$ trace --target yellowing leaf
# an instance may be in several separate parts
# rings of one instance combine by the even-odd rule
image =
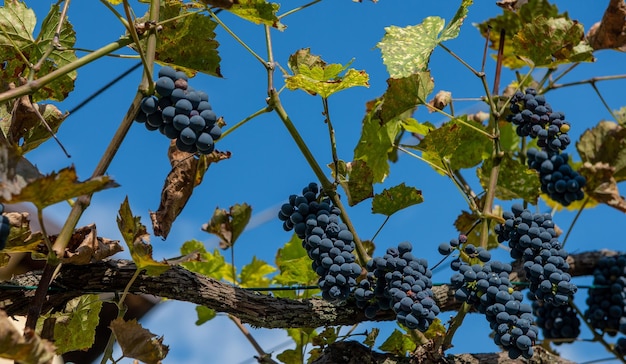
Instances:
[[[53,314],[51,318],[55,319],[54,332],[54,340],[57,347],[56,354],[62,354],[70,351],[81,350],[86,350],[93,345],[95,338],[96,328],[99,322],[99,315],[103,303],[95,293],[90,295],[84,295],[71,300],[67,303],[63,312]]]
[[[275,3],[270,3],[264,0],[239,0],[235,2],[234,1],[232,6],[227,8],[227,10],[243,18],[256,24],[264,24],[275,28],[279,30],[283,30],[287,27],[280,22],[276,14],[280,7],[280,5]]]
[[[181,249],[181,254],[186,255],[196,252],[198,255],[198,260],[185,262],[180,265],[193,272],[199,273],[211,278],[218,280],[226,278],[229,282],[234,282],[232,271],[232,265],[225,262],[225,259],[216,248],[213,253],[207,252],[203,243],[195,240],[191,240],[184,243]]]
[[[114,5],[118,5],[122,3],[124,1],[120,0],[107,0],[110,4]]]
[[[275,263],[278,268],[280,273],[273,278],[273,283],[284,286],[295,285],[309,285],[316,284],[318,280],[318,276],[313,270],[311,266],[311,260],[308,256],[306,251],[302,245],[302,240],[294,233],[291,239],[282,247],[278,249],[275,260]],[[295,291],[278,291],[274,293],[281,297],[287,297],[296,298],[297,294]],[[307,291],[308,296],[315,292]]]
[[[126,197],[119,210],[117,220],[118,227],[129,249],[132,259],[140,270],[146,270],[147,275],[159,275],[168,270],[171,266],[165,262],[156,262],[152,257],[152,247],[149,241],[149,236],[144,225],[140,221],[140,217],[133,216],[128,201]]]
[[[406,356],[407,352],[411,352],[416,349],[416,345],[407,334],[404,334],[396,328],[392,333],[379,348],[381,350],[385,352],[391,353],[402,357]]]
[[[92,178],[84,182],[78,182],[76,172],[73,166],[72,166],[39,178],[34,180],[21,189],[19,193],[4,202],[16,203],[19,202],[32,202],[37,208],[41,210],[48,206],[76,197],[83,195],[91,194],[98,191],[119,186],[118,184],[106,176]]]

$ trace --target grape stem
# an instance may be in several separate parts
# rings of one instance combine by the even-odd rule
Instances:
[[[452,320],[449,326],[444,339],[441,345],[444,351],[451,347],[452,347],[452,340],[455,333],[461,325],[466,315],[469,311],[471,307],[467,302],[463,302],[463,303],[457,313],[457,314]]]
[[[271,354],[266,353],[263,349],[255,339],[247,328],[243,324],[240,319],[235,316],[229,314],[228,317],[234,322],[237,327],[242,333],[254,348],[260,356],[256,357],[258,363],[269,364],[279,364],[271,358]]]
[[[564,248],[566,242],[574,226],[588,202],[590,201],[590,197],[591,196],[587,195],[586,196],[575,216],[567,231],[567,232],[564,237],[562,243],[562,248]]]
[[[322,97],[323,110],[323,114],[325,117],[325,121],[328,127],[331,148],[331,152],[333,161],[334,169],[335,181],[335,185],[338,184],[339,179],[338,166],[339,160],[337,154],[335,134],[334,128],[333,128],[330,116],[328,102],[328,98]]]
[[[53,39],[42,56],[36,64],[31,68],[35,71],[39,71],[44,62],[53,51],[60,48],[59,40],[61,29],[66,17],[68,8],[69,8],[70,0],[65,0],[64,4],[55,32]],[[34,78],[34,71],[29,77]]]
[[[303,5],[288,11],[282,14],[277,16],[278,19],[281,19],[287,16],[297,12],[313,5],[322,1],[323,0],[315,0]]]
[[[240,38],[224,23],[217,16],[211,9],[207,8],[207,10],[210,15],[219,25],[223,27],[225,31],[239,43],[255,58],[264,65],[268,63],[253,50]]]

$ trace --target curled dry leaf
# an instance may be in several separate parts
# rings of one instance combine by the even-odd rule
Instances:
[[[161,363],[161,360],[165,358],[168,353],[169,349],[168,345],[163,345],[163,337],[159,337],[141,326],[136,320],[125,321],[121,318],[117,318],[111,322],[110,327],[120,346],[125,357],[136,359],[148,364],[154,364]]]
[[[162,191],[160,204],[158,210],[150,213],[154,235],[166,238],[174,221],[183,209],[192,194],[195,187],[201,183],[204,175],[211,163],[216,163],[222,160],[230,158],[231,153],[215,151],[213,153],[196,158],[192,154],[180,151],[176,148],[173,141],[169,148],[168,155],[172,168],[165,181]]]
[[[599,202],[605,203],[610,206],[619,210],[619,211],[626,212],[626,199],[620,195],[617,185],[617,182],[614,176],[615,168],[607,163],[598,162],[594,164],[589,162],[585,162],[579,171],[582,175],[586,177],[588,182],[585,188],[585,192],[594,199]]]
[[[100,237],[98,237],[95,223],[90,225],[76,229],[70,240],[62,263],[80,265],[92,263],[102,260],[107,257],[111,256],[123,250],[118,241]]]
[[[11,320],[3,310],[0,310],[0,357],[2,358],[14,360],[23,364],[38,364],[51,363],[55,353],[55,346],[50,342],[41,338],[30,329],[26,329],[23,336],[13,324]]]
[[[443,110],[446,106],[450,104],[452,99],[451,94],[451,93],[452,92],[441,90],[434,96],[434,98],[429,101],[429,105],[439,110]],[[433,110],[429,108],[429,112],[433,112]]]
[[[626,51],[626,3],[622,0],[611,0],[607,8],[601,21],[593,25],[589,30],[587,34],[587,38],[590,46],[595,50],[604,49],[616,49],[622,51]]]

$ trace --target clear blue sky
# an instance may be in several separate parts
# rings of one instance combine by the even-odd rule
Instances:
[[[232,151],[232,159],[212,166],[175,224],[167,240],[153,239],[155,259],[176,256],[183,241],[194,238],[203,241],[210,250],[217,246],[217,240],[201,231],[200,226],[208,220],[216,206],[224,208],[244,201],[252,206],[256,225],[243,234],[235,247],[237,264],[248,263],[253,255],[272,263],[277,248],[290,238],[274,216],[277,208],[292,193],[297,193],[315,177],[281,122],[273,113],[255,119],[217,144],[218,149]],[[287,31],[272,33],[276,61],[285,66],[289,55],[306,46],[330,63],[345,63],[354,58],[353,66],[370,74],[370,87],[346,90],[330,98],[331,116],[335,125],[339,158],[350,161],[359,136],[365,102],[383,94],[388,76],[376,44],[384,34],[384,27],[415,25],[431,14],[451,19],[461,1],[434,2],[381,0],[376,4],[366,1],[360,4],[347,0],[327,0],[284,19]],[[452,183],[415,159],[402,155],[384,184],[375,186],[377,192],[404,182],[423,190],[425,202],[395,214],[377,238],[378,252],[405,240],[412,242],[415,253],[433,264],[440,258],[435,247],[457,235],[452,223],[466,204]],[[96,222],[101,236],[120,239],[115,220],[118,208],[127,194],[134,214],[142,216],[144,224],[150,226],[148,214],[158,208],[163,181],[169,170],[166,152],[169,141],[157,132],[148,132],[142,125],[134,124],[108,172],[122,187],[97,193],[81,224]],[[45,174],[74,164],[81,179],[88,178],[127,109],[142,75],[138,70],[64,121],[58,136],[73,157],[69,161],[55,143],[49,142],[27,156]],[[163,335],[171,351],[164,363],[253,363],[254,350],[227,318],[222,317],[196,328],[194,305],[170,301],[156,308],[142,322],[153,333]],[[217,32],[223,79],[200,75],[189,81],[193,87],[207,91],[216,114],[224,116],[229,127],[264,106],[266,94],[266,74],[262,66],[219,27]],[[567,244],[568,251],[578,252],[603,247],[619,250],[623,245],[620,222],[625,218],[622,213],[603,205],[584,212]],[[320,100],[299,91],[286,91],[281,96],[287,111],[322,165],[332,160]],[[95,49],[123,35],[122,25],[98,2],[72,2],[68,16],[77,31],[77,47]],[[612,118],[589,86],[552,91],[546,96],[555,109],[563,111],[572,125],[571,137],[575,140],[585,130],[599,121]],[[441,49],[436,49],[430,63],[436,90],[449,90],[458,98],[482,96],[482,87],[478,79]],[[118,58],[105,58],[80,69],[75,91],[58,107],[66,111],[138,61]],[[459,37],[445,44],[474,66],[479,68],[484,41],[472,24],[481,22],[502,12],[493,1],[477,1],[470,10]],[[454,339],[452,353],[497,351],[489,336],[488,323],[481,315],[470,315]],[[625,72],[624,55],[613,51],[597,52],[597,62],[580,66],[562,81],[566,82]],[[555,1],[559,8],[588,28],[601,18],[607,1],[585,2]],[[222,11],[220,17],[261,56],[265,55],[263,29]],[[372,237],[385,216],[371,214],[368,201],[348,210],[362,239]],[[599,344],[578,343],[557,348],[566,357],[577,362],[608,357]],[[623,92],[626,82],[610,81],[597,84],[613,110],[624,106]],[[254,335],[267,352],[286,341],[283,330],[253,330]],[[59,205],[44,210],[49,217],[62,221],[68,210],[67,206]],[[560,211],[553,219],[565,230],[575,215]],[[28,1],[42,20],[51,2]],[[419,121],[443,122],[441,118],[420,109],[415,116]],[[473,112],[482,107],[476,102],[457,102],[454,109]],[[434,282],[449,282],[449,270],[440,270],[434,276]],[[284,11],[307,1],[283,1]],[[487,67],[490,83],[493,79],[494,61],[490,57]],[[583,306],[587,291],[582,288],[575,301]],[[506,71],[502,77],[503,88],[515,75]],[[390,332],[396,325],[390,322],[382,325],[384,332]],[[477,187],[473,170],[464,174]],[[445,322],[453,314],[445,312],[438,317]],[[505,251],[495,252],[496,257],[507,259]],[[365,322],[357,332],[374,326]],[[592,335],[583,327],[582,339]],[[277,73],[276,82],[281,85],[281,76]],[[579,284],[590,283],[580,278]],[[574,155],[573,144],[568,151]]]

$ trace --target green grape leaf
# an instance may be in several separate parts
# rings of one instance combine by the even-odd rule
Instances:
[[[389,172],[388,153],[393,150],[393,144],[397,135],[402,131],[401,120],[397,119],[392,120],[382,125],[377,115],[377,111],[381,103],[379,99],[368,103],[368,110],[363,120],[363,124],[360,139],[354,151],[354,160],[360,160],[365,162],[372,173],[372,183],[378,183],[383,182]]]
[[[276,358],[286,364],[302,364],[305,360],[304,354],[307,350],[303,350],[307,344],[311,343],[313,338],[317,335],[315,329],[309,328],[288,328],[287,331],[288,335],[292,338],[296,345],[295,349],[288,349],[278,354]]]
[[[557,6],[552,4],[547,0],[530,0],[528,3],[523,5],[517,12],[509,11],[504,11],[501,15],[476,25],[483,37],[489,37],[491,49],[498,50],[500,39],[500,30],[504,30],[506,35],[503,53],[503,65],[513,69],[524,67],[528,64],[523,60],[517,57],[514,47],[513,36],[517,34],[525,24],[530,24],[534,22],[536,18],[542,16],[546,18],[558,18],[570,19],[566,14],[559,14]]]
[[[144,225],[140,221],[141,217],[133,216],[127,196],[121,206],[118,212],[117,221],[118,227],[124,240],[129,248],[130,254],[138,269],[145,270],[148,275],[157,276],[168,270],[170,267],[169,263],[155,261],[152,256],[152,246],[149,241],[149,236]]]
[[[38,209],[42,210],[46,207],[79,196],[93,193],[110,188],[118,187],[119,185],[107,176],[96,177],[83,182],[78,182],[75,168],[71,166],[45,176],[35,179],[22,188],[18,194],[13,196],[8,200],[0,201],[13,203],[24,202],[32,202]]]
[[[9,82],[19,83],[19,77],[32,77],[36,79],[72,62],[78,58],[72,49],[76,40],[73,28],[66,17],[62,24],[58,39],[58,43],[52,44],[60,18],[60,9],[58,4],[53,4],[49,12],[42,23],[40,33],[35,39],[32,35],[36,24],[35,13],[21,2],[15,1],[7,1],[0,9],[0,29],[6,30],[0,33],[0,53],[8,61],[7,66],[0,73],[3,77],[0,85],[4,90]],[[32,96],[33,101],[48,99],[62,101],[73,90],[77,72],[72,70],[38,89]],[[29,75],[30,69],[23,63],[21,54],[32,64],[36,64],[42,59],[35,76]],[[52,51],[48,53],[52,46]]]
[[[13,318],[9,318],[4,310],[0,310],[0,357],[25,364],[44,364],[52,362],[55,356],[55,346],[50,342],[42,338],[32,330],[27,328],[25,334],[21,333],[16,327],[13,322]]]
[[[538,173],[512,157],[509,153],[505,153],[501,159],[500,166],[495,194],[498,199],[503,200],[507,200],[522,199],[536,205],[540,192],[540,183]],[[483,163],[481,167],[477,168],[476,172],[482,186],[486,190],[489,185],[489,181],[492,168],[493,159],[486,159]]]
[[[365,345],[372,349],[378,336],[380,332],[380,329],[376,328],[372,328],[370,332],[366,332],[366,337],[363,343]]]
[[[520,151],[520,144],[521,138],[518,136],[512,123],[508,122],[499,122],[500,140],[500,146],[502,151],[514,153]]]
[[[426,332],[424,332],[424,336],[430,340],[435,340],[444,336],[445,336],[447,330],[446,329],[439,318],[435,318],[431,324],[430,325]]]
[[[470,168],[478,164],[487,156],[491,154],[492,143],[488,137],[474,129],[455,121],[460,119],[467,124],[474,125],[476,128],[485,130],[483,126],[468,119],[466,114],[449,122],[445,123],[440,127],[429,132],[419,144],[418,149],[423,151],[423,158],[437,166],[444,167],[442,160],[448,159],[452,170],[466,168]]]
[[[52,314],[51,317],[55,319],[54,332],[54,339],[57,354],[62,354],[70,351],[81,350],[86,350],[92,346],[95,340],[95,331],[99,321],[99,315],[103,303],[96,294],[91,294],[78,297],[69,301],[62,312]],[[75,333],[81,333],[79,336]]]
[[[163,345],[163,337],[158,337],[140,325],[136,320],[126,321],[121,318],[116,318],[110,324],[110,328],[121,348],[124,357],[136,359],[147,364],[159,364],[167,356],[169,349],[167,345]]]
[[[319,277],[311,267],[311,260],[308,255],[302,244],[302,240],[294,233],[289,241],[282,247],[278,249],[275,260],[275,263],[279,270],[279,274],[275,275],[272,283],[284,286],[296,285],[297,284],[312,285],[317,283]],[[281,297],[297,298],[300,295],[294,291],[276,291],[275,295]],[[306,295],[315,294],[309,290]]]
[[[211,320],[216,317],[217,314],[215,310],[212,309],[205,306],[202,306],[198,305],[197,307],[196,305],[196,310],[198,318],[195,323],[198,327],[199,326]]]
[[[230,7],[227,10],[243,18],[256,24],[262,24],[270,26],[282,31],[287,27],[279,21],[281,20],[276,15],[280,7],[280,5],[276,3],[270,3],[264,0],[238,0]]]
[[[261,287],[265,288],[270,286],[271,279],[267,277],[270,274],[274,273],[277,269],[264,261],[256,258],[254,255],[252,261],[248,264],[243,266],[241,270],[240,277],[240,285],[243,287]]]
[[[322,332],[312,338],[312,345],[319,346],[323,347],[327,345],[331,344],[337,341],[339,334],[339,328],[327,327]]]
[[[337,170],[336,172],[334,162],[328,165],[334,177],[337,171],[339,181],[346,194],[349,206],[353,206],[373,196],[373,172],[369,167],[367,163],[362,160],[357,160],[347,163],[340,160],[337,165]]]
[[[249,221],[252,213],[252,207],[244,203],[231,206],[228,211],[224,209],[216,208],[210,221],[202,226],[202,230],[220,237],[220,249],[227,249],[233,247],[236,241],[245,228]]]
[[[312,95],[319,95],[324,98],[328,98],[331,95],[337,92],[351,87],[362,86],[368,87],[369,76],[363,71],[359,71],[352,69],[348,69],[352,61],[345,65],[337,64],[328,64],[322,60],[319,56],[312,55],[309,48],[299,50],[289,57],[289,67],[295,75],[287,77],[286,81],[286,87],[292,90],[300,89],[305,91]],[[343,76],[340,74],[347,70]]]
[[[423,197],[421,191],[413,187],[410,187],[403,184],[384,190],[379,194],[375,195],[372,202],[372,213],[376,213],[383,214],[387,216],[390,216],[396,212],[412,205],[423,203]]]
[[[385,64],[389,73],[392,78],[402,78],[427,69],[429,60],[432,52],[439,42],[438,34],[444,29],[444,19],[436,16],[432,16],[424,19],[422,23],[418,25],[405,27],[391,26],[385,28],[385,34],[383,38],[376,46],[381,49],[384,64]]]
[[[467,242],[477,247],[481,245],[481,239],[483,227],[483,224],[488,224],[489,233],[487,243],[486,249],[492,249],[497,248],[499,244],[496,237],[494,228],[497,223],[496,221],[487,219],[481,219],[477,214],[464,211],[457,217],[454,223],[455,228],[462,234],[467,234],[468,241]],[[496,211],[492,211],[493,215],[498,216],[500,215]],[[480,222],[475,226],[476,222],[480,220]],[[466,233],[471,229],[471,233]]]
[[[219,250],[215,249],[213,253],[207,252],[203,243],[196,240],[191,240],[186,242],[185,242],[181,248],[181,254],[185,256],[194,253],[198,254],[198,259],[193,261],[189,261],[181,263],[184,268],[190,271],[204,275],[217,280],[225,279],[234,283],[233,270],[232,264],[226,263],[225,258],[221,255]]]
[[[467,15],[469,7],[473,4],[473,0],[463,0],[459,8],[454,16],[448,25],[444,29],[439,37],[438,41],[441,42],[453,39],[457,37],[460,31],[460,29]]]
[[[626,128],[614,122],[608,121],[601,121],[594,127],[585,131],[577,142],[576,147],[583,162],[588,162],[592,164],[601,163],[608,163],[614,170],[612,177],[618,182],[626,180]]]
[[[156,59],[159,63],[181,69],[191,76],[196,72],[200,72],[217,77],[222,77],[220,69],[220,58],[218,50],[219,44],[216,40],[215,28],[219,25],[209,17],[199,14],[187,14],[191,11],[181,2],[163,2],[160,13],[160,22],[180,16],[177,20],[164,22],[158,38],[156,50]],[[140,42],[145,52],[147,40]],[[195,46],[190,48],[190,43]]]
[[[379,348],[381,350],[384,352],[391,353],[395,355],[405,357],[408,352],[412,352],[416,349],[416,345],[414,341],[408,335],[403,333],[396,328],[392,333]]]
[[[524,24],[522,28],[515,36],[513,40],[513,49],[516,55],[529,60],[537,67],[548,67],[552,68],[562,63],[585,62],[593,61],[593,49],[584,40],[584,29],[582,24],[563,18],[546,18],[541,16],[536,18],[531,22]]]
[[[393,78],[387,80],[388,87],[383,96],[383,101],[379,112],[376,113],[382,125],[406,113],[411,113],[418,105],[426,103],[427,96],[434,90],[434,83],[429,71],[412,74],[406,77],[393,79]]]

